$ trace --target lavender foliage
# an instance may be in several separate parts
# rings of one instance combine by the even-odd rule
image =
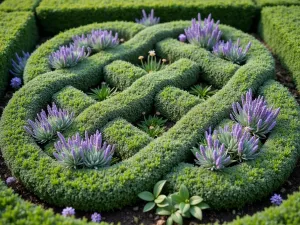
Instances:
[[[251,42],[249,42],[244,50],[242,49],[244,48],[240,47],[240,39],[238,39],[236,43],[237,44],[233,44],[231,40],[225,43],[224,41],[219,41],[213,48],[213,53],[217,55],[222,58],[232,61],[233,63],[240,64],[244,63],[246,60],[246,56],[251,46]]]
[[[91,218],[92,222],[99,223],[100,223],[102,219],[101,214],[100,214],[96,212],[95,213],[91,215]]]
[[[93,51],[98,52],[105,49],[110,48],[112,48],[118,45],[119,45],[118,33],[115,33],[115,36],[113,36],[112,31],[102,30],[93,30],[92,33],[87,36],[89,46]]]
[[[228,155],[224,144],[221,144],[218,139],[213,140],[213,138],[211,134],[207,134],[206,138],[207,146],[200,145],[200,151],[196,151],[196,158],[195,162],[200,165],[204,167],[213,170],[220,170],[232,163],[230,156]]]
[[[207,19],[206,17],[202,23],[201,18],[200,12],[198,15],[198,23],[196,19],[192,19],[192,23],[190,28],[185,29],[185,34],[189,43],[206,48],[208,50],[212,50],[214,45],[219,42],[219,41],[221,37],[222,33],[219,29],[219,22],[218,20],[215,24],[210,14]]]
[[[271,203],[275,205],[280,205],[281,204],[283,200],[280,194],[274,194],[270,199]]]
[[[14,177],[8,177],[6,180],[6,184],[9,185],[10,185],[16,182],[16,178]]]
[[[54,153],[54,157],[60,162],[67,166],[67,167],[77,169],[75,168],[84,167],[96,169],[102,167],[109,166],[114,153],[115,145],[108,145],[106,142],[102,143],[102,134],[97,130],[95,134],[89,137],[87,132],[85,132],[85,139],[82,139],[78,133],[70,138],[69,138],[67,142],[62,134],[58,133],[59,141],[55,143],[56,152]]]
[[[272,108],[268,108],[267,103],[262,96],[258,96],[255,100],[252,99],[252,91],[251,89],[246,93],[246,97],[242,95],[241,101],[242,99],[242,106],[237,102],[232,104],[233,111],[230,115],[231,119],[242,125],[247,131],[256,136],[260,138],[266,138],[266,134],[267,134],[275,127],[276,123],[276,119],[280,111],[280,108],[273,110]]]
[[[148,15],[147,15],[145,10],[143,8],[142,12],[143,16],[142,19],[136,19],[136,22],[140,24],[142,24],[146,26],[150,26],[158,24],[160,22],[160,18],[159,17],[155,17],[154,14],[154,9],[151,9],[151,13]]]
[[[52,69],[59,69],[73,67],[86,58],[90,55],[90,49],[86,52],[84,47],[78,47],[71,44],[72,45],[66,46],[62,46],[58,48],[60,49],[52,53],[49,57],[49,63]]]
[[[57,108],[57,107],[54,102],[52,105],[52,108],[49,104],[47,107],[47,114],[43,109],[38,115],[37,113],[37,118],[33,121],[29,119],[28,122],[28,126],[24,127],[27,132],[40,143],[45,143],[50,140],[51,140],[56,136],[57,132],[62,131],[69,127],[73,121],[74,119],[74,113],[69,113],[68,111],[61,109]]]
[[[22,51],[23,56],[19,56],[16,52],[16,60],[13,60],[12,58],[12,69],[10,71],[11,74],[17,77],[21,78],[23,75],[24,69],[28,59],[30,57],[30,53]]]
[[[71,207],[67,207],[63,209],[62,214],[64,217],[70,217],[74,215],[75,215],[75,209]]]
[[[21,87],[22,83],[22,82],[21,78],[17,77],[13,77],[15,78],[12,78],[10,84],[13,89],[19,89]]]

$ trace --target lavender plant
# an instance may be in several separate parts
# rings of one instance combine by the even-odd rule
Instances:
[[[159,17],[155,17],[154,14],[154,9],[151,9],[151,13],[148,15],[147,15],[145,10],[143,8],[142,12],[143,16],[142,19],[136,19],[136,22],[140,24],[142,24],[146,26],[151,26],[159,23],[160,22],[160,18]]]
[[[149,54],[146,62],[143,62],[144,57],[140,55],[138,59],[141,61],[141,68],[148,72],[149,73],[154,71],[158,71],[163,69],[165,68],[165,64],[167,60],[165,59],[164,59],[157,61],[156,56],[156,54],[154,50],[150,50],[152,51],[149,51]]]
[[[227,150],[225,149],[225,145],[220,143],[218,139],[213,139],[212,135],[211,134],[207,134],[206,136],[206,140],[207,146],[200,145],[200,151],[199,151],[195,149],[191,151],[196,151],[196,158],[195,162],[200,165],[206,168],[213,170],[220,170],[224,168],[233,162],[230,157],[227,153]]]
[[[28,122],[28,126],[24,127],[27,132],[40,143],[45,143],[48,141],[53,139],[59,131],[61,132],[70,126],[74,119],[74,113],[69,113],[68,111],[61,109],[57,108],[57,107],[54,102],[52,105],[52,108],[49,104],[47,107],[47,114],[43,109],[38,115],[37,113],[37,118],[33,121],[29,119]]]
[[[11,68],[10,73],[16,77],[17,77],[21,78],[23,75],[24,69],[26,65],[27,61],[30,56],[30,53],[22,51],[23,56],[19,56],[16,52],[16,61],[12,59],[12,70]]]
[[[85,48],[86,47],[77,47],[71,44],[72,45],[66,46],[62,46],[58,48],[60,49],[52,53],[49,57],[49,63],[52,69],[59,69],[73,67],[86,58],[90,55],[90,51],[89,47],[86,53]]]
[[[95,134],[89,137],[87,131],[85,133],[85,139],[82,139],[78,133],[70,138],[69,138],[67,142],[62,134],[58,132],[59,141],[54,144],[56,151],[53,156],[60,162],[66,166],[70,168],[74,168],[75,169],[81,167],[85,167],[90,168],[97,169],[101,167],[109,166],[114,153],[115,145],[108,145],[106,142],[102,143],[102,134],[97,130]]]
[[[87,35],[88,46],[95,52],[98,52],[102,50],[115,47],[118,45],[119,45],[118,33],[115,33],[115,36],[113,36],[112,31],[102,30],[94,30],[91,32],[92,33]]]
[[[81,48],[83,47],[87,49],[89,46],[89,42],[87,37],[83,34],[81,35],[73,36],[73,45],[78,48],[78,47]]]
[[[10,84],[13,89],[19,89],[21,87],[22,83],[22,82],[21,78],[17,77],[13,77],[15,78],[12,78]]]
[[[220,40],[222,33],[219,29],[219,22],[218,20],[215,24],[210,14],[207,19],[206,17],[202,23],[201,18],[200,12],[198,15],[198,23],[196,19],[192,19],[192,23],[190,27],[184,30],[188,41],[192,44],[206,48],[208,50],[212,50],[214,45]]]
[[[251,42],[248,43],[244,51],[242,47],[240,47],[240,39],[238,39],[236,43],[237,44],[233,44],[231,40],[225,43],[224,41],[219,41],[213,48],[213,53],[217,55],[222,58],[232,61],[233,63],[240,64],[244,63],[246,60],[246,56],[251,46]]]
[[[237,102],[232,104],[233,111],[230,115],[231,119],[237,122],[243,126],[246,130],[252,134],[260,138],[266,138],[266,135],[275,127],[276,123],[276,119],[280,111],[280,108],[273,110],[272,108],[268,108],[267,103],[262,96],[258,96],[256,99],[252,100],[252,91],[251,89],[246,93],[246,97],[242,95],[241,101],[242,99],[242,106]]]

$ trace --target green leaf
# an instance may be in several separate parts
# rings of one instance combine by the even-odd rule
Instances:
[[[207,209],[211,207],[207,204],[203,202],[202,202],[196,206],[198,206],[198,207],[202,209]]]
[[[155,207],[155,203],[154,202],[151,202],[147,203],[144,207],[143,212],[147,212],[151,210]]]
[[[161,208],[169,206],[169,204],[167,200],[166,199],[161,203],[157,203],[157,206]]]
[[[190,204],[186,204],[182,202],[182,203],[179,204],[179,208],[182,214],[183,213],[184,214],[189,211],[190,207]]]
[[[202,220],[202,212],[200,208],[196,206],[192,206],[190,209],[190,213],[196,218],[200,220]]]
[[[202,198],[198,196],[192,196],[190,199],[190,204],[192,205],[196,205],[203,201],[203,198]]]
[[[181,215],[178,211],[174,213],[171,215],[172,218],[177,224],[182,225],[183,224],[183,220]]]
[[[189,199],[189,192],[187,188],[183,183],[180,187],[179,194],[184,200]]]
[[[164,184],[165,186],[166,180],[162,180],[158,182],[157,182],[154,187],[153,192],[155,198],[157,198],[161,192],[162,191]]]
[[[171,216],[167,219],[167,221],[166,225],[173,225],[173,220]]]
[[[156,210],[156,214],[160,215],[165,216],[171,215],[171,212],[164,208],[157,208]]]
[[[178,194],[172,194],[171,197],[172,201],[176,204],[180,204],[181,202],[185,202],[185,200]]]
[[[155,203],[157,203],[158,204],[163,202],[166,198],[166,196],[164,195],[160,195],[155,199]]]
[[[182,216],[186,218],[190,218],[191,216],[191,214],[188,210],[186,213],[182,213]]]
[[[143,200],[148,201],[154,201],[154,195],[151,193],[147,191],[146,191],[139,193],[138,196],[140,198]]]

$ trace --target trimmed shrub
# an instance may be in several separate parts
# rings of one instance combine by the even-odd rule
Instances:
[[[255,0],[256,4],[261,7],[269,6],[284,5],[300,5],[300,1],[298,0]]]
[[[9,79],[9,70],[11,66],[12,61],[11,60],[15,58],[15,53],[21,53],[23,49],[24,51],[28,51],[32,50],[38,38],[37,29],[35,22],[34,15],[28,12],[11,12],[13,13],[0,12],[0,96],[3,95]]]
[[[272,48],[273,52],[277,55],[284,66],[290,71],[293,78],[297,86],[297,89],[300,90],[300,49],[299,44],[300,28],[300,6],[295,6],[289,7],[280,6],[276,7],[267,7],[262,10],[261,20],[259,30],[260,34],[266,43]]]
[[[34,11],[35,9],[39,4],[41,0],[4,0],[0,5],[0,11],[12,12],[13,11]]]
[[[37,9],[37,16],[44,30],[50,33],[57,33],[66,29],[95,22],[111,21],[118,20],[134,21],[135,18],[141,18],[141,10],[144,9],[149,13],[152,8],[155,9],[155,15],[161,17],[161,22],[165,22],[175,20],[189,20],[196,15],[200,11],[202,16],[205,17],[212,12],[213,18],[221,20],[221,23],[231,25],[245,31],[249,30],[251,26],[253,18],[257,15],[258,10],[254,3],[250,0],[222,0],[201,0],[197,1],[189,0],[171,0],[165,1],[155,0],[133,1],[134,0],[127,1],[113,0],[109,1],[101,0],[88,1],[84,0],[66,0],[62,1],[58,0],[43,0]]]

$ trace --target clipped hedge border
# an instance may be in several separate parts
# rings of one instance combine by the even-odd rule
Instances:
[[[22,50],[27,51],[32,50],[38,38],[37,28],[35,23],[35,19],[33,14],[28,12],[11,12],[13,13],[0,12],[0,97],[3,96],[10,76],[9,74],[9,70],[11,67],[11,59],[15,57],[15,53],[21,54]]]
[[[254,0],[258,6],[263,7],[269,6],[284,5],[300,5],[300,1],[298,0]]]
[[[37,6],[38,6],[41,1],[41,0],[4,0],[0,5],[0,11],[10,12],[19,11],[34,11]]]
[[[47,32],[55,34],[59,32],[70,28],[95,22],[111,21],[118,20],[134,21],[135,18],[140,18],[142,9],[149,11],[153,8],[156,14],[161,17],[162,22],[166,22],[174,20],[189,20],[196,15],[200,11],[203,17],[211,13],[215,19],[220,19],[223,24],[228,24],[248,32],[252,24],[252,21],[258,13],[258,9],[254,3],[250,0],[225,0],[221,1],[217,0],[203,0],[199,1],[187,0],[170,0],[166,1],[154,0],[135,1],[115,0],[108,1],[102,0],[94,0],[93,2],[84,0],[67,0],[63,1],[55,0],[43,0],[36,10],[38,19],[41,24],[43,29]]]
[[[191,110],[166,133],[153,141],[129,159],[105,169],[97,171],[92,170],[72,171],[65,168],[45,154],[38,146],[31,137],[26,134],[23,128],[26,118],[33,118],[51,99],[53,94],[59,91],[67,85],[83,90],[101,81],[104,66],[117,59],[135,61],[139,55],[146,54],[149,50],[154,48],[156,43],[170,37],[176,38],[191,22],[173,22],[150,27],[140,32],[127,42],[112,50],[94,55],[75,67],[67,70],[58,70],[37,76],[17,92],[4,111],[1,123],[0,143],[5,160],[15,175],[30,189],[42,199],[50,203],[58,205],[71,205],[76,208],[86,210],[92,209],[107,210],[118,208],[136,201],[138,193],[146,189],[150,190],[156,181],[169,172],[172,167],[185,160],[190,152],[190,148],[195,145],[204,131],[211,125],[215,125],[228,115],[233,101],[238,101],[241,95],[251,87],[255,91],[266,80],[274,76],[274,64],[272,56],[260,43],[252,37],[228,26],[220,26],[226,38],[233,37],[239,37],[245,43],[251,40],[253,44],[246,64],[233,71],[232,77],[223,88],[215,95],[202,104],[196,106]],[[128,112],[139,114],[154,105],[154,97],[164,86],[173,85],[184,88],[196,82],[199,77],[199,68],[204,71],[207,78],[214,75],[213,70],[210,74],[205,68],[209,66],[210,60],[205,64],[198,64],[186,59],[180,59],[158,73],[144,76],[135,82],[129,88],[117,95],[102,102],[94,104],[78,116],[74,125],[74,129],[68,132],[87,130],[91,132],[120,116],[132,123],[136,115],[128,116]],[[34,54],[47,57],[46,51],[51,52],[61,44],[70,41],[72,34],[84,30],[88,31],[88,27],[83,27],[59,35],[40,47]],[[124,30],[132,31],[131,27],[138,26],[132,23],[125,23],[121,25],[116,23],[110,23],[110,27],[120,27]],[[36,64],[30,63],[26,69],[31,69],[34,65],[48,71],[48,65],[37,60]],[[138,100],[142,98],[148,101]]]
[[[299,62],[300,54],[299,38],[300,34],[300,6],[295,6],[289,7],[279,6],[277,7],[268,7],[263,9],[262,12],[259,30],[261,36],[272,49],[274,53],[278,56],[282,64],[290,71],[293,78],[297,86],[297,89],[300,90],[300,60]]]

